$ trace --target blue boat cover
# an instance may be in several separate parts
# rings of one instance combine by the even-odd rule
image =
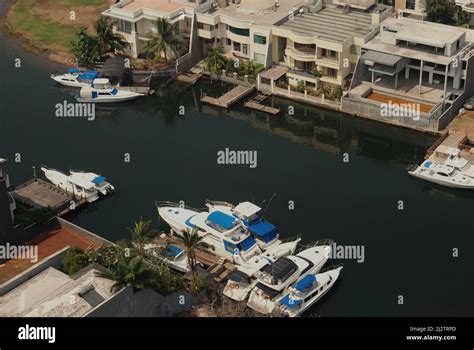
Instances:
[[[245,240],[241,242],[241,246],[244,251],[246,251],[253,247],[256,243],[256,242],[253,236],[249,235]]]
[[[311,274],[306,276],[295,284],[293,288],[300,292],[303,291],[311,285],[316,281],[316,276]]]
[[[73,67],[68,69],[68,73],[72,74],[77,73],[81,72],[80,71],[79,69]]]
[[[248,227],[248,229],[259,237],[266,243],[268,243],[274,240],[277,236],[277,231],[276,227],[272,224],[268,222],[265,221],[261,221]]]
[[[429,168],[431,167],[432,163],[433,162],[427,161],[424,163],[424,167]]]
[[[119,91],[115,88],[111,91],[112,95],[116,95],[118,92]]]
[[[99,77],[99,73],[95,71],[86,71],[80,74],[79,74],[78,78],[80,79],[92,81],[95,79]]]
[[[228,230],[234,227],[234,224],[236,220],[235,218],[231,216],[219,211],[215,211],[210,214],[207,218],[207,220],[211,222],[211,223],[220,227],[224,229]]]
[[[294,308],[298,306],[302,303],[302,300],[297,298],[291,298],[290,300],[290,293],[288,293],[278,302],[290,309]]]
[[[276,230],[276,227],[272,224],[268,222],[262,222],[255,224],[248,227],[247,228],[260,237],[261,237]]]
[[[196,215],[191,215],[193,216],[188,217],[185,222],[186,225],[194,229],[195,227],[196,229],[196,225],[193,224],[189,221]]]
[[[99,184],[105,181],[106,179],[106,178],[102,176],[97,176],[99,177],[95,178],[92,182],[96,184]]]

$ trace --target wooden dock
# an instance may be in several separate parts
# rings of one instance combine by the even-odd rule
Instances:
[[[194,85],[202,76],[202,74],[198,74],[186,72],[185,72],[176,76],[176,80],[180,81],[185,83]]]
[[[274,115],[278,114],[280,111],[280,109],[265,105],[262,103],[266,98],[270,96],[270,94],[265,93],[261,92],[263,93],[260,93],[256,96],[245,103],[244,106],[250,108],[257,110]]]
[[[201,101],[217,106],[225,108],[228,108],[252,92],[255,88],[255,86],[236,85],[235,87],[218,98],[216,98],[205,95],[201,97]]]

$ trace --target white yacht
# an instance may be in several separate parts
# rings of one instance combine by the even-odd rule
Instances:
[[[89,86],[82,87],[76,98],[77,102],[94,103],[100,103],[121,102],[131,100],[141,96],[143,96],[143,94],[138,93],[130,91],[122,90],[112,87],[108,79],[102,79],[94,79],[93,83]]]
[[[409,174],[418,178],[440,185],[452,188],[463,189],[474,189],[474,179],[457,170],[452,166],[434,162],[432,161],[426,160],[414,170],[409,172]]]
[[[298,316],[319,300],[324,295],[329,291],[338,278],[343,267],[341,266],[318,274],[309,274],[297,281],[282,298],[278,300],[278,308],[283,314],[290,317],[294,317]]]
[[[242,223],[253,235],[260,247],[260,248],[265,249],[272,245],[277,245],[281,242],[279,239],[279,234],[275,226],[264,219],[261,214],[262,208],[248,201],[240,203],[236,206],[227,202],[206,200],[206,205],[209,209],[209,212],[219,211],[238,218]]]
[[[173,231],[177,233],[183,233],[197,228],[198,234],[203,237],[202,241],[208,245],[208,250],[213,253],[229,260],[236,264],[241,265],[254,256],[262,253],[262,252],[252,234],[248,232],[242,224],[239,219],[220,211],[208,212],[200,212],[199,210],[187,207],[180,207],[178,203],[164,202],[158,202],[156,203],[160,217],[167,222]]]
[[[293,254],[301,239],[302,238],[297,238],[291,241],[282,243],[278,245],[274,245],[263,253],[250,259],[236,270],[232,272],[223,291],[224,295],[234,300],[239,301],[245,300],[252,289],[258,282],[257,273],[259,273],[267,266],[274,263],[279,258]]]
[[[103,176],[91,172],[75,171],[71,170],[70,172],[71,176],[82,181],[86,181],[91,182],[99,193],[105,196],[108,194],[112,193],[116,190],[113,185],[106,181],[107,179]]]
[[[51,75],[51,79],[64,86],[80,88],[90,86],[94,79],[99,78],[100,74],[96,71],[81,71],[76,68],[69,68],[67,73],[60,75]]]
[[[309,274],[315,274],[323,267],[331,253],[331,244],[329,240],[328,243],[323,245],[315,245],[296,254],[280,258],[273,263],[263,268],[261,272],[257,274],[258,281],[250,294],[247,305],[256,311],[265,314],[269,314],[276,310],[278,305],[278,301],[293,283]]]
[[[84,180],[70,175],[69,176],[59,171],[54,169],[50,169],[42,165],[41,169],[44,173],[46,178],[52,183],[56,186],[78,197],[85,198],[87,202],[92,202],[96,201],[99,197],[98,192],[93,183]]]

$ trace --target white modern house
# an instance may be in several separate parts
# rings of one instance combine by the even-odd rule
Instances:
[[[381,25],[380,33],[362,46],[362,53],[355,71],[350,91],[342,100],[342,110],[370,117],[374,116],[409,126],[435,130],[443,129],[462,106],[466,98],[474,94],[474,72],[473,53],[474,31],[467,29],[407,18],[387,18]],[[383,107],[387,104],[408,107],[411,111],[416,110],[415,115],[403,113],[386,114]]]

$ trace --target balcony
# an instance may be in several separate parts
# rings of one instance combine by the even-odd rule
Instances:
[[[321,56],[316,59],[316,64],[321,66],[335,69],[339,69],[340,67],[340,61],[337,57],[325,56]]]
[[[285,54],[290,57],[294,59],[307,62],[311,61],[315,61],[316,57],[316,50],[303,47],[297,47],[299,48],[291,47],[287,47],[285,50]]]

